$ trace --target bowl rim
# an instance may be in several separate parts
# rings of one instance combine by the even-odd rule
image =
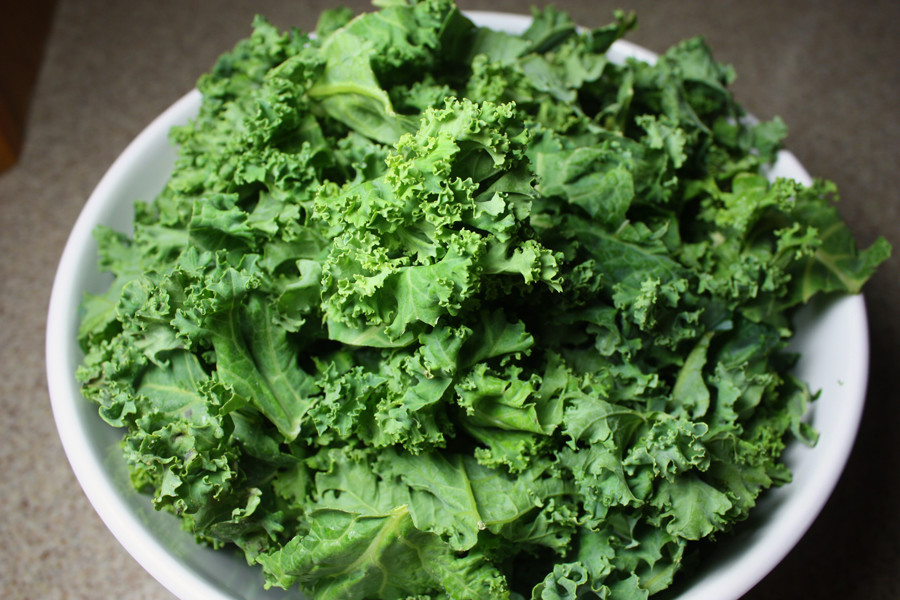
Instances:
[[[110,166],[90,195],[73,226],[57,266],[48,307],[45,346],[48,388],[53,416],[65,454],[80,486],[100,518],[119,542],[140,565],[170,592],[181,598],[220,600],[232,600],[236,598],[178,560],[169,549],[156,538],[119,495],[98,453],[93,447],[76,404],[84,399],[71,367],[80,363],[77,346],[71,342],[78,327],[78,306],[82,300],[77,267],[91,251],[94,227],[100,222],[127,173],[138,166],[148,149],[167,139],[171,124],[186,122],[195,114],[200,102],[200,92],[193,88],[145,126]],[[727,571],[728,598],[738,598],[751,589],[782,561],[815,521],[840,479],[856,438],[864,407],[869,367],[869,346],[866,310],[862,294],[840,298],[830,307],[856,323],[850,342],[855,352],[853,369],[860,373],[843,392],[852,401],[845,414],[846,424],[839,436],[830,439],[818,459],[820,466],[805,484],[803,496],[806,502],[788,502],[780,507],[780,521],[785,527],[774,546],[753,544],[746,558],[753,567]],[[525,28],[532,18],[526,15],[487,11],[464,11],[477,25],[509,31]],[[722,600],[724,576],[697,580],[683,595],[676,596],[681,600]],[[655,60],[657,54],[626,40],[617,40],[610,51],[648,61]],[[777,167],[799,179],[811,179],[796,157],[788,151],[781,151]]]

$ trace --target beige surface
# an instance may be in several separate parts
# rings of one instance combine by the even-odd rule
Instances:
[[[73,477],[56,436],[46,389],[43,358],[44,320],[54,271],[68,231],[92,188],[118,153],[152,118],[186,91],[219,53],[247,34],[253,12],[266,12],[278,26],[311,27],[318,12],[330,2],[173,1],[107,2],[100,0],[61,0],[33,105],[21,164],[0,177],[0,474],[0,599],[172,598],[120,548],[93,511]],[[888,1],[738,1],[624,2],[559,0],[556,5],[570,10],[585,26],[604,24],[614,7],[637,8],[641,26],[629,39],[658,51],[684,37],[702,33],[716,49],[718,58],[735,66],[739,77],[735,88],[741,101],[763,118],[779,114],[790,126],[789,146],[813,174],[835,180],[842,191],[842,212],[861,241],[868,243],[880,232],[900,246],[897,106],[900,89],[900,45],[896,32],[900,3]],[[801,544],[748,598],[900,598],[900,492],[897,482],[900,454],[895,430],[900,422],[897,342],[900,323],[895,307],[900,271],[895,258],[875,277],[866,293],[872,327],[873,360],[868,404],[856,450],[834,496]],[[507,0],[465,0],[462,7],[526,13],[528,4]]]

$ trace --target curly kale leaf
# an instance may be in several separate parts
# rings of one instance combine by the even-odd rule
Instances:
[[[728,89],[734,75],[699,38],[679,43],[653,63],[610,60],[605,51],[636,24],[633,16],[617,12],[609,25],[584,31],[553,7],[534,11],[531,26],[519,34],[477,28],[450,0],[380,0],[377,10],[357,16],[342,8],[322,14],[315,35],[278,31],[263,19],[197,83],[204,99],[194,121],[171,132],[179,157],[164,190],[151,202],[136,204],[133,236],[98,228],[99,267],[112,276],[108,290],[85,297],[78,339],[86,355],[78,373],[85,395],[109,424],[124,429],[122,446],[133,484],[206,544],[237,547],[265,572],[269,586],[294,587],[315,598],[523,599],[646,598],[670,586],[699,541],[721,536],[746,519],[765,490],[791,481],[781,455],[789,443],[816,443],[817,434],[804,417],[816,394],[790,373],[794,358],[786,352],[795,309],[817,296],[857,292],[891,251],[884,239],[860,250],[836,209],[834,184],[766,178],[786,131],[784,123],[751,121]]]

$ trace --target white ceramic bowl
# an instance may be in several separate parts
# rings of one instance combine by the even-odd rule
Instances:
[[[240,555],[200,548],[170,515],[154,512],[148,498],[137,494],[131,487],[118,443],[121,433],[102,422],[96,407],[84,400],[74,374],[83,356],[76,342],[79,304],[85,292],[100,293],[110,284],[108,278],[97,271],[97,249],[91,233],[99,223],[130,233],[135,200],[152,200],[166,182],[176,155],[167,138],[171,126],[186,123],[197,110],[201,98],[196,89],[179,100],[147,127],[112,165],[88,200],[71,233],[59,265],[52,293],[47,324],[46,355],[50,396],[60,438],[77,479],[100,517],[127,551],[168,590],[183,600],[259,600],[288,597],[288,593],[275,589],[264,591],[261,570],[249,567]],[[863,409],[868,369],[868,329],[863,299],[857,295],[803,310],[794,346],[803,354],[795,373],[821,392],[808,417],[821,436],[815,449],[795,444],[787,450],[786,460],[794,474],[794,482],[765,495],[749,521],[735,534],[720,541],[715,554],[677,595],[678,600],[735,600],[752,588],[791,550],[819,513],[838,480],[853,445]],[[468,13],[477,24],[518,32],[528,25],[530,17],[495,13]],[[783,151],[772,173],[809,183],[811,178],[792,155]],[[654,53],[620,40],[610,51],[614,60],[632,56],[652,62]]]

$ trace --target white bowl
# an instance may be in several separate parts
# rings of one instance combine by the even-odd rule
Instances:
[[[264,590],[261,569],[249,567],[239,554],[200,548],[170,515],[154,511],[148,498],[133,491],[118,443],[122,434],[99,419],[97,407],[84,400],[74,374],[83,357],[76,341],[79,305],[85,292],[99,293],[109,285],[109,279],[97,271],[97,249],[91,233],[99,223],[130,233],[135,200],[152,200],[167,180],[176,156],[167,135],[173,125],[186,123],[199,107],[200,94],[194,89],[153,121],[115,161],[89,198],[70,235],[58,267],[49,308],[46,344],[47,375],[53,412],[62,444],[78,481],[100,517],[126,550],[154,577],[176,596],[185,600],[257,600],[289,597],[283,590]],[[867,322],[863,298],[854,296],[808,307],[801,313],[794,347],[802,357],[794,373],[822,393],[809,414],[810,421],[820,434],[820,442],[814,449],[793,443],[784,456],[794,475],[793,483],[766,493],[749,520],[733,535],[722,539],[713,555],[678,593],[677,600],[736,600],[767,575],[788,553],[816,518],[837,482],[851,450],[862,413],[867,382],[869,350]],[[477,24],[509,31],[522,31],[531,20],[527,16],[468,12]],[[793,155],[783,151],[772,173],[810,183],[810,177]],[[621,60],[628,55],[652,62],[654,53],[621,40],[611,48],[611,58]]]

